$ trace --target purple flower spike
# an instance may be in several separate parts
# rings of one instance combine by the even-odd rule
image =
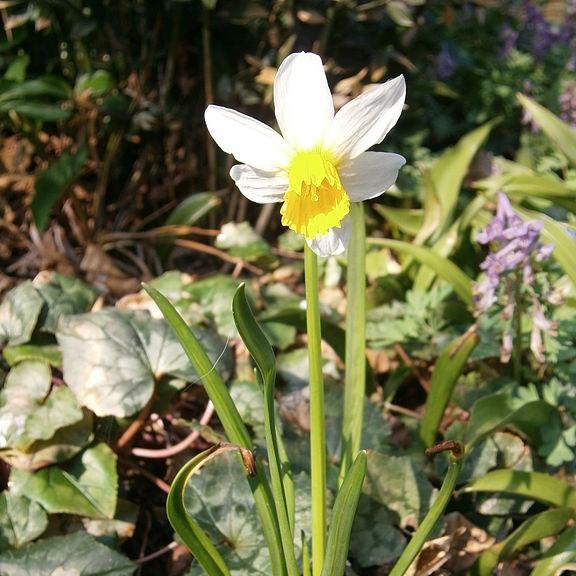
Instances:
[[[530,296],[532,324],[531,349],[539,362],[543,360],[543,333],[553,333],[556,325],[545,318],[543,308],[539,302],[534,288],[536,276],[533,265],[548,260],[553,250],[553,245],[543,245],[539,239],[544,223],[538,220],[525,222],[513,209],[508,197],[499,191],[495,216],[477,236],[477,241],[481,244],[491,244],[491,251],[479,266],[486,276],[474,285],[474,303],[477,317],[497,304],[501,304],[501,315],[506,327],[503,334],[501,352],[501,362],[508,362],[511,356],[513,339],[512,322],[517,298],[528,292]],[[516,289],[521,282],[520,290]]]

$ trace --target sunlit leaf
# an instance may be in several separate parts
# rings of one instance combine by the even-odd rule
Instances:
[[[457,265],[428,248],[397,240],[376,238],[369,238],[368,241],[371,244],[379,245],[403,252],[415,258],[425,265],[429,267],[443,279],[451,285],[455,291],[466,304],[472,306],[472,281]]]
[[[529,402],[517,408],[512,403],[509,395],[505,393],[497,393],[479,399],[473,406],[466,432],[466,442],[468,448],[478,443],[481,439],[495,431],[510,426],[514,427],[524,433],[532,440],[536,442],[540,439],[542,430],[556,418],[560,418],[557,409],[553,406],[541,400]]]
[[[0,345],[7,343],[11,346],[27,343],[31,338],[43,307],[44,302],[30,281],[26,281],[7,293],[0,305]]]
[[[152,396],[156,382],[162,377],[168,375],[198,384],[199,376],[190,363],[177,339],[165,321],[151,318],[146,312],[108,309],[99,312],[65,317],[60,322],[57,337],[62,350],[64,378],[82,405],[87,407],[98,415],[130,416],[143,408]],[[199,329],[198,334],[209,353],[213,364],[208,370],[214,369],[228,375],[229,360],[227,360],[225,343],[215,334],[207,330]]]
[[[570,563],[576,562],[576,526],[572,526],[566,530],[559,536],[557,540],[544,554],[541,559],[537,562],[535,567],[529,576],[548,576],[551,574],[557,574],[560,569]]]
[[[24,361],[10,371],[0,395],[0,449],[12,448],[26,451],[36,440],[45,440],[54,436],[56,430],[74,424],[82,419],[83,414],[72,392],[66,386],[52,387],[50,367],[46,363],[38,361]]]
[[[576,130],[561,120],[551,112],[530,98],[522,94],[517,94],[517,98],[533,120],[543,131],[550,140],[554,144],[570,159],[572,163],[576,164]]]
[[[558,478],[539,472],[527,472],[519,470],[495,470],[467,485],[464,489],[469,492],[499,492],[521,496],[554,506],[576,508],[576,489]]]
[[[115,513],[118,484],[115,453],[103,442],[89,448],[64,465],[56,465],[34,472],[13,469],[10,476],[11,488],[15,495],[23,495],[38,503],[50,513],[61,513],[76,514],[93,518],[113,518]]]

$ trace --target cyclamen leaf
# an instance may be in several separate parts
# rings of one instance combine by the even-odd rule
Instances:
[[[37,440],[23,451],[12,448],[0,451],[0,457],[13,467],[31,471],[36,470],[54,464],[66,462],[72,458],[93,441],[93,417],[91,412],[85,410],[81,420],[71,425],[59,428],[52,437],[46,440]]]
[[[32,473],[17,469],[13,469],[10,476],[10,482],[15,495],[24,495],[40,504],[50,513],[65,513],[97,518],[113,518],[116,507],[118,480],[116,468],[116,455],[106,444],[100,443],[89,448],[69,462],[61,466],[51,466]]]
[[[100,416],[112,415],[122,417],[131,416],[143,408],[152,396],[156,382],[162,377],[168,375],[196,383],[199,378],[167,323],[162,320],[152,318],[145,312],[132,312],[116,310],[106,310],[99,312],[62,318],[56,335],[62,350],[64,378],[76,396],[79,402]],[[208,351],[215,370],[224,372],[227,377],[226,357],[216,364],[216,360],[222,356],[224,345],[220,338],[210,331],[200,329],[196,331]]]
[[[0,395],[0,449],[12,448],[26,451],[36,440],[46,440],[52,437],[58,429],[71,425],[81,420],[83,415],[72,392],[66,387],[56,387],[51,389],[51,370],[46,363],[39,361],[26,361],[19,364],[10,371]]]
[[[9,491],[0,492],[0,551],[6,548],[11,547],[18,548],[40,536],[46,529],[48,525],[48,516],[44,510],[40,505],[24,496],[16,496]]]
[[[0,305],[0,345],[7,343],[11,346],[27,343],[31,338],[43,307],[44,301],[33,286],[31,281],[27,281],[12,289],[5,297]]]
[[[0,575],[5,576],[130,576],[136,571],[136,566],[124,556],[102,544],[92,537],[84,532],[77,532],[73,534],[45,539],[37,543],[31,544],[17,551],[9,552],[0,555]]]
[[[41,329],[47,332],[54,333],[57,328],[59,318],[66,315],[77,314],[88,311],[96,299],[97,294],[95,290],[87,284],[77,278],[67,277],[55,272],[42,272],[35,277],[33,284],[46,304],[45,315],[42,319]]]

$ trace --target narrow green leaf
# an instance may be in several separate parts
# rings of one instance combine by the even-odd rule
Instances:
[[[199,192],[190,196],[184,200],[173,210],[165,221],[165,225],[192,225],[197,223],[200,219],[206,215],[213,209],[220,204],[220,200],[214,193],[208,192]]]
[[[390,573],[389,576],[402,576],[406,573],[424,545],[432,530],[442,515],[453,493],[462,465],[463,459],[458,459],[451,462],[446,476],[436,499],[425,517],[414,534]]]
[[[365,451],[360,451],[348,472],[338,492],[334,505],[331,523],[328,534],[325,561],[322,569],[321,576],[342,576],[345,572],[347,558],[352,527],[366,472],[367,462],[367,456]]]
[[[229,576],[230,573],[222,557],[200,526],[190,517],[185,508],[184,501],[185,488],[191,476],[197,467],[218,450],[218,445],[214,445],[196,456],[180,469],[172,483],[166,504],[167,517],[175,531],[194,556],[210,576]]]
[[[71,93],[71,88],[61,77],[53,76],[43,76],[43,77],[12,84],[11,86],[0,93],[0,102],[10,101],[16,99],[27,99],[31,97],[50,97],[58,99],[66,99],[70,97]]]
[[[212,362],[206,353],[196,336],[169,301],[158,291],[150,286],[144,286],[145,289],[158,306],[167,321],[176,334],[180,342],[196,371],[200,376],[210,399],[214,405],[227,436],[231,442],[247,449],[251,449],[251,441],[250,436],[231,398],[228,390],[224,382],[216,370],[214,370]]]
[[[68,118],[71,114],[71,110],[63,109],[59,105],[36,101],[15,100],[11,101],[0,102],[0,113],[5,113],[14,112],[30,119],[42,122],[54,122]]]
[[[75,155],[66,150],[47,170],[43,172],[36,178],[35,187],[35,195],[31,204],[31,208],[35,223],[39,231],[42,231],[48,222],[51,209],[65,192],[79,174],[87,158],[87,151],[85,147],[81,147]]]
[[[568,275],[574,284],[576,284],[576,239],[570,234],[569,229],[566,225],[553,219],[543,213],[527,210],[515,205],[514,209],[526,220],[540,220],[544,222],[544,226],[541,233],[541,237],[543,241],[552,243],[554,247],[552,255]]]
[[[434,252],[442,257],[447,258],[454,252],[460,240],[463,236],[464,231],[477,216],[486,203],[486,198],[479,196],[468,204],[461,214],[445,232],[438,237],[430,248]],[[418,271],[414,279],[414,287],[423,290],[428,290],[432,284],[437,275],[435,271],[430,267],[422,266]]]
[[[455,291],[466,304],[471,306],[473,301],[472,290],[472,281],[457,265],[428,248],[397,240],[376,238],[368,238],[368,243],[383,246],[403,252],[415,258],[425,265],[434,270],[438,275],[452,286]]]
[[[201,378],[207,393],[214,405],[220,420],[230,441],[244,448],[251,449],[251,439],[247,430],[224,382],[216,370],[215,371],[209,358],[192,331],[171,303],[158,291],[150,286],[145,286],[145,289],[158,306],[167,321],[173,329],[194,367]],[[287,572],[282,548],[282,544],[274,502],[267,479],[262,466],[258,464],[256,468],[256,475],[248,479],[262,524],[263,531],[269,548],[274,576],[284,576]]]
[[[524,522],[506,538],[482,553],[476,561],[469,572],[470,576],[490,576],[501,561],[509,560],[526,546],[556,534],[563,530],[574,512],[571,508],[557,508],[534,515]]]
[[[431,170],[425,169],[422,174],[424,186],[424,200],[423,205],[424,215],[422,225],[413,242],[418,245],[423,245],[427,239],[431,237],[440,227],[443,221],[443,205],[438,195],[435,182],[433,179]]]
[[[276,362],[273,350],[265,335],[256,321],[247,301],[245,293],[245,285],[241,284],[236,291],[233,301],[233,313],[236,326],[243,341],[248,349],[258,368],[263,385],[265,402],[265,433],[272,485],[272,491],[282,540],[285,559],[289,574],[295,576],[299,574],[294,551],[293,536],[295,505],[293,480],[289,461],[285,458],[286,450],[280,450],[279,446],[282,442],[276,422],[275,413],[274,392],[276,373]]]
[[[552,143],[556,145],[571,161],[572,163],[576,164],[576,131],[547,109],[526,96],[521,94],[516,94],[520,103],[533,119],[540,127]]]
[[[568,187],[566,183],[554,174],[547,174],[543,175],[530,172],[526,174],[512,174],[503,176],[501,189],[504,193],[520,197],[524,196],[542,198],[573,198],[575,192]]]
[[[247,301],[245,293],[245,284],[241,284],[237,289],[233,301],[233,313],[236,326],[244,343],[255,361],[264,382],[274,378],[276,371],[276,361],[273,349],[268,340],[255,319]]]
[[[576,508],[576,489],[559,479],[543,473],[501,469],[490,472],[474,481],[465,487],[465,492],[500,492],[524,497],[554,506]]]
[[[475,155],[493,127],[494,122],[489,122],[472,131],[459,140],[455,146],[447,151],[435,162],[430,171],[430,177],[438,197],[442,205],[443,221],[445,230],[452,222],[452,213],[455,209],[461,187],[465,177],[468,172],[469,166]]]
[[[427,399],[425,411],[420,430],[420,436],[427,447],[434,443],[439,426],[446,408],[449,402],[456,383],[462,372],[471,353],[479,342],[477,334],[473,332],[467,333],[453,341],[441,352],[436,362],[432,376],[430,388]]]
[[[411,236],[415,236],[422,227],[423,217],[423,210],[419,209],[410,209],[390,207],[380,204],[374,205],[374,209],[384,217],[391,225],[396,227],[402,232]]]
[[[563,532],[559,537],[555,543],[551,546],[537,563],[530,576],[549,576],[552,574],[557,574],[560,569],[570,563],[576,563],[576,526],[572,526]]]

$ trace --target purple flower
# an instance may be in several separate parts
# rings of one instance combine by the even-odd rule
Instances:
[[[573,127],[576,127],[576,81],[565,81],[562,86],[563,87],[563,91],[559,98],[560,111],[560,115],[563,121]]]
[[[437,77],[441,80],[447,80],[454,75],[457,68],[457,61],[453,55],[447,43],[443,43],[441,50],[437,55],[435,61],[435,68]]]
[[[499,33],[500,47],[498,53],[500,58],[503,59],[507,57],[516,47],[517,42],[519,33],[508,25],[509,24],[504,24],[501,28]]]
[[[511,321],[519,295],[527,291],[531,294],[533,325],[531,339],[531,348],[538,361],[543,357],[542,332],[552,332],[555,325],[544,317],[543,309],[538,300],[533,285],[535,280],[534,263],[544,261],[550,257],[553,246],[542,244],[539,239],[544,222],[536,220],[525,222],[514,211],[506,195],[500,191],[498,197],[496,215],[478,235],[476,240],[481,244],[490,244],[492,249],[481,264],[480,268],[484,273],[484,279],[474,284],[474,302],[476,315],[480,316],[499,302],[503,302],[502,317],[506,326],[503,335],[501,351],[501,362],[509,362],[512,348],[512,337]],[[521,281],[521,290],[516,289]]]

